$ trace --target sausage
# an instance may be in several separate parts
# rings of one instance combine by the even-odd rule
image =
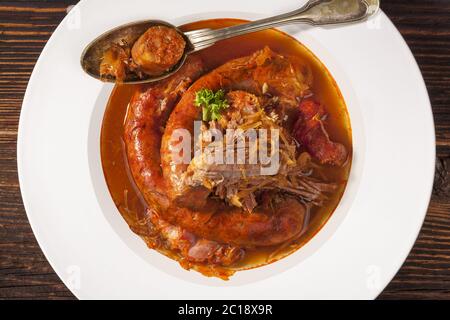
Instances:
[[[306,211],[304,206],[296,199],[291,197],[287,197],[275,205],[271,208],[265,207],[258,207],[251,213],[239,208],[222,205],[219,200],[213,200],[207,205],[208,210],[192,210],[188,208],[172,207],[167,210],[163,213],[165,219],[172,224],[178,225],[194,233],[200,237],[223,243],[249,248],[261,246],[267,246],[276,245],[292,239],[299,235],[303,228],[304,220]]]
[[[134,63],[145,73],[151,75],[159,75],[176,65],[183,55],[186,46],[186,42],[183,38],[175,29],[164,26],[155,26],[149,28],[134,44],[131,52]]]
[[[261,94],[264,84],[268,85],[271,91],[287,101],[295,102],[297,98],[302,96],[305,85],[300,83],[287,59],[266,48],[250,56],[233,60],[216,69],[198,80],[187,90],[169,117],[162,141],[161,150],[161,160],[168,198],[172,201],[172,206],[162,214],[169,223],[178,225],[204,238],[245,247],[275,245],[291,239],[300,233],[303,227],[305,208],[298,200],[289,197],[275,204],[273,211],[267,208],[259,207],[252,213],[248,213],[239,208],[225,206],[221,201],[210,199],[205,199],[205,206],[196,210],[186,207],[180,207],[176,205],[176,199],[183,194],[183,174],[187,168],[186,164],[176,163],[171,152],[177,143],[172,140],[172,135],[176,129],[187,129],[193,137],[194,120],[200,120],[200,109],[194,106],[195,93],[205,87],[214,91],[222,88],[226,90],[245,90],[255,94]],[[277,80],[281,74],[283,81]]]
[[[157,212],[150,210],[148,210],[147,214],[155,229],[159,231],[160,235],[164,238],[165,243],[167,247],[180,253],[185,260],[190,263],[211,264],[225,266],[229,266],[241,259],[244,255],[244,251],[238,247],[225,244],[220,244],[214,241],[208,240],[203,238],[199,238],[195,235],[185,230],[178,226],[169,224],[167,221],[163,220]]]
[[[303,100],[299,107],[300,114],[293,130],[293,135],[299,143],[303,145],[310,154],[322,164],[328,164],[336,166],[343,166],[347,160],[348,156],[348,153],[344,145],[331,141],[329,136],[324,126],[324,121],[322,120],[326,115],[324,107],[318,102],[311,100]]]
[[[180,97],[187,88],[203,71],[203,66],[200,58],[190,57],[182,69],[169,79],[162,81],[155,85],[143,86],[137,91],[131,100],[125,121],[124,139],[126,144],[127,155],[130,169],[136,184],[150,207],[162,210],[167,209],[169,202],[165,194],[165,185],[160,166],[160,147],[162,134],[167,118]],[[244,252],[241,248],[208,240],[197,236],[178,226],[170,224],[161,218],[156,210],[147,210],[147,214],[154,228],[158,231],[166,246],[178,252],[183,258],[183,266],[189,268],[198,264],[212,264],[222,266],[228,266],[243,258]],[[206,272],[227,279],[229,271],[210,267]]]
[[[132,175],[138,188],[149,205],[154,206],[162,210],[168,207],[169,203],[166,193],[165,182],[162,176],[160,154],[161,139],[166,121],[176,103],[192,82],[202,74],[203,68],[201,60],[196,57],[190,57],[182,68],[174,75],[157,83],[141,87],[134,95],[130,102],[124,126],[124,137],[129,167]]]

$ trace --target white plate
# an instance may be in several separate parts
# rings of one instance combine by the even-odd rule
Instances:
[[[101,168],[99,146],[101,120],[112,86],[100,83],[84,74],[79,66],[79,58],[84,47],[94,38],[110,28],[135,20],[158,18],[178,25],[192,21],[218,17],[234,17],[252,20],[297,8],[301,3],[297,0],[274,1],[240,0],[214,1],[180,1],[118,0],[114,1],[84,0],[74,8],[57,29],[46,46],[32,74],[23,104],[20,120],[18,144],[18,166],[22,196],[29,219],[39,244],[56,272],[78,298],[226,299],[250,299],[375,298],[394,276],[412,247],[423,221],[431,193],[435,157],[434,128],[428,95],[414,58],[397,30],[381,11],[370,21],[354,25],[325,29],[297,25],[283,29],[307,45],[324,63],[335,77],[347,103],[353,127],[354,161],[349,184],[341,203],[329,222],[308,244],[291,256],[266,267],[238,273],[228,282],[204,277],[197,273],[184,271],[178,264],[147,248],[142,240],[131,232],[115,207],[107,189]]]

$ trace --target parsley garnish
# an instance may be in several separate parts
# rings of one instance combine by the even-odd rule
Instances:
[[[224,109],[228,108],[229,105],[225,97],[225,94],[223,90],[219,90],[215,93],[209,89],[203,89],[196,92],[196,96],[194,102],[197,107],[202,107],[202,120],[205,121],[219,120],[221,117],[221,113]]]

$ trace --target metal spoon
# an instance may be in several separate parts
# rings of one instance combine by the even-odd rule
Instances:
[[[114,79],[105,79],[100,77],[99,67],[104,52],[114,43],[124,43],[133,44],[150,26],[162,25],[174,28],[184,37],[187,45],[183,56],[177,64],[160,76],[149,76],[142,78],[132,75],[122,82],[132,84],[153,82],[166,78],[180,69],[189,54],[213,45],[217,42],[225,39],[291,23],[304,23],[312,25],[332,25],[360,21],[368,18],[379,10],[379,0],[309,0],[302,8],[288,13],[247,23],[216,30],[206,29],[195,30],[184,33],[174,26],[166,22],[157,20],[150,20],[131,23],[113,29],[103,34],[88,45],[81,56],[81,63],[83,70],[93,77],[102,81],[115,82]]]

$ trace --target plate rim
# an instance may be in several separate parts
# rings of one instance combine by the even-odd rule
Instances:
[[[69,15],[66,15],[50,37],[40,55],[38,60],[35,65],[29,80],[22,104],[19,121],[17,141],[17,164],[20,189],[25,210],[33,232],[38,243],[47,260],[62,281],[78,299],[78,293],[73,291],[65,278],[61,276],[49,255],[46,247],[42,242],[41,238],[36,231],[36,222],[33,222],[37,215],[29,213],[32,211],[30,201],[28,196],[22,187],[25,183],[25,173],[22,165],[24,160],[22,154],[22,149],[25,142],[23,134],[24,130],[23,112],[25,105],[29,104],[31,92],[30,88],[36,80],[36,75],[35,71],[40,65],[41,57],[47,54],[47,52],[53,44],[55,40],[54,34],[58,32],[67,21]],[[429,112],[432,115],[431,103],[426,85],[417,62],[403,37],[395,26],[387,16],[380,10],[380,14],[385,16],[387,21],[391,24],[403,46],[406,47],[412,61],[414,61],[414,67],[419,74],[420,85],[426,94],[428,102]],[[426,216],[427,210],[422,213],[422,222],[416,229],[415,240],[411,243],[404,259],[401,259],[402,262],[394,268],[395,270],[390,277],[390,281],[377,292],[375,297],[390,283],[404,262],[407,256],[413,247],[416,241]],[[434,178],[435,166],[433,166],[431,171],[430,178],[431,183],[428,183],[429,189],[427,196],[428,204],[431,198]],[[433,132],[432,141],[435,147],[435,129],[433,116],[431,116],[431,123]],[[76,6],[86,3],[88,0],[81,0]],[[436,148],[432,157],[435,159]]]

